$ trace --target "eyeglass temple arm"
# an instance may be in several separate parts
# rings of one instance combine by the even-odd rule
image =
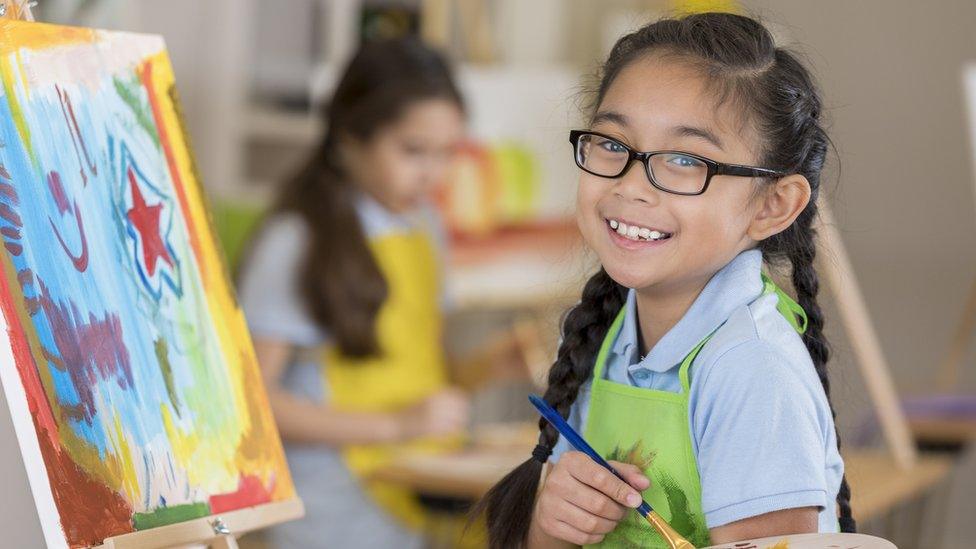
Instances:
[[[715,168],[715,175],[727,175],[751,177],[781,177],[785,175],[784,173],[769,169],[759,168],[729,164],[717,164]]]

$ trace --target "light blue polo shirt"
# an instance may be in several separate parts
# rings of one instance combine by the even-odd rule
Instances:
[[[754,248],[740,254],[714,275],[683,317],[642,359],[639,355],[636,291],[629,291],[624,322],[610,352],[605,377],[614,382],[650,389],[680,392],[679,365],[687,354],[707,335],[718,328],[692,364],[689,402],[689,428],[702,486],[702,506],[709,529],[776,510],[813,506],[819,507],[819,532],[838,532],[835,500],[844,470],[827,399],[803,340],[776,309],[777,295],[762,295],[762,253]],[[585,383],[570,414],[569,423],[582,432],[588,410],[591,382]],[[569,446],[561,437],[550,460],[554,463]]]

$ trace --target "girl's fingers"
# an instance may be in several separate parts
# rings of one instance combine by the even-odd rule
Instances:
[[[582,453],[568,453],[561,457],[560,461],[568,458],[571,460],[567,465],[568,472],[579,481],[590,486],[608,496],[618,503],[630,508],[637,508],[643,500],[636,489],[618,478],[609,471]]]
[[[618,521],[624,517],[629,508],[622,506],[601,492],[587,485],[571,479],[573,486],[561,491],[560,497],[566,501],[592,514],[614,521]]]
[[[604,535],[588,534],[561,520],[556,519],[549,522],[548,527],[544,529],[549,535],[580,546],[599,543],[603,540]]]
[[[556,510],[556,518],[571,525],[577,529],[588,534],[596,534],[603,535],[609,533],[617,526],[617,520],[609,520],[603,517],[591,513],[567,501],[563,501]]]
[[[614,461],[609,461],[616,471],[624,477],[628,484],[639,490],[643,491],[650,487],[650,482],[648,478],[638,466],[632,464]]]

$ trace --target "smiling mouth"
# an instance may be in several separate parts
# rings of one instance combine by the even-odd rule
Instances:
[[[673,233],[666,232],[656,229],[634,225],[629,225],[622,221],[615,219],[606,219],[605,221],[610,229],[614,231],[620,236],[629,240],[639,242],[644,241],[649,242],[666,240],[672,237]]]

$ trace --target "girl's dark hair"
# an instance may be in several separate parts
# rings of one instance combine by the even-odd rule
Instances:
[[[308,161],[284,184],[273,211],[299,214],[308,229],[309,241],[299,280],[302,296],[314,321],[331,335],[342,353],[356,357],[379,355],[375,324],[378,313],[388,294],[387,284],[370,250],[355,207],[356,186],[348,177],[339,152],[340,141],[345,139],[368,140],[378,131],[391,124],[411,105],[421,100],[442,98],[463,106],[462,99],[444,57],[415,38],[410,37],[366,42],[348,63],[330,101],[323,110],[327,130]]]
[[[667,55],[690,64],[701,71],[719,102],[732,101],[762,137],[760,165],[783,172],[804,175],[810,183],[812,195],[807,207],[787,230],[761,242],[759,247],[767,264],[790,263],[798,302],[808,314],[808,326],[803,338],[829,401],[829,385],[826,367],[830,350],[823,333],[824,317],[816,299],[820,284],[813,264],[816,253],[816,233],[813,227],[821,181],[821,174],[830,143],[821,121],[822,101],[811,75],[792,53],[776,46],[770,33],[761,23],[748,17],[724,13],[704,13],[657,21],[619,39],[603,67],[595,103],[598,107],[612,82],[629,63],[650,54]],[[587,282],[580,301],[563,319],[562,341],[550,373],[544,399],[566,418],[582,384],[592,375],[595,357],[612,321],[624,303],[625,289],[601,270]],[[540,437],[535,456],[516,468],[491,489],[479,506],[486,513],[491,547],[508,549],[525,545],[543,466],[542,459],[557,441],[558,433],[545,421],[540,419]],[[856,529],[850,507],[850,488],[844,478],[837,498],[841,531],[852,532]]]

